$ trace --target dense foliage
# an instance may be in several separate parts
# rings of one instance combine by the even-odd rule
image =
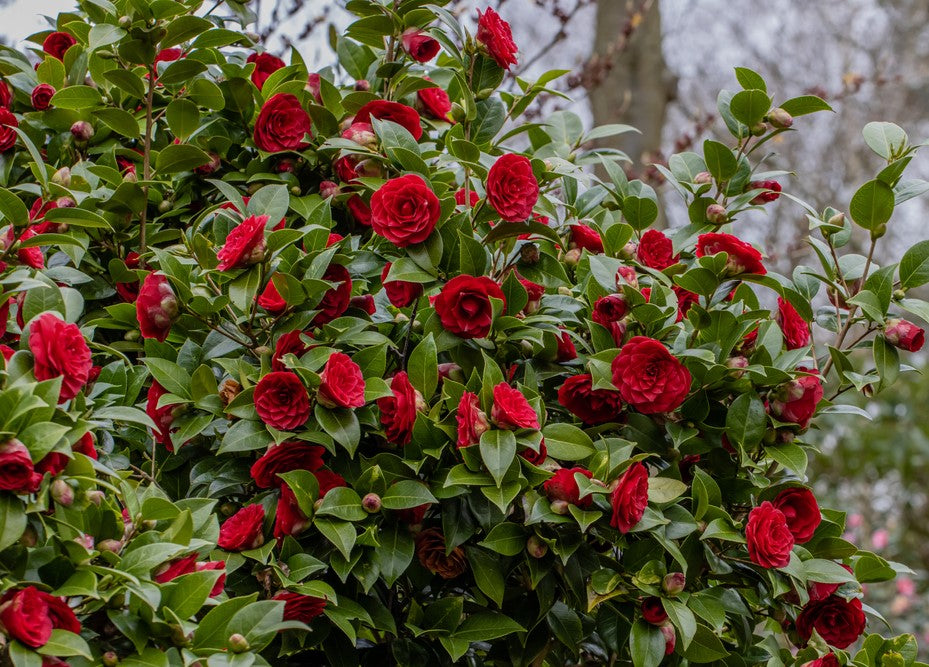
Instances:
[[[35,53],[0,52],[0,188],[4,345],[0,415],[1,623],[12,664],[194,665],[311,664],[541,664],[914,665],[915,640],[867,635],[861,584],[892,579],[903,568],[845,541],[845,513],[820,507],[804,481],[809,448],[803,436],[822,413],[862,412],[831,400],[850,389],[867,395],[891,385],[901,369],[898,350],[919,350],[924,332],[899,314],[929,319],[929,305],[906,294],[929,280],[929,242],[916,243],[897,264],[877,267],[872,256],[895,207],[927,186],[901,177],[916,148],[894,124],[869,124],[864,140],[886,163],[841,212],[815,210],[790,195],[786,172],[761,171],[763,146],[828,104],[811,95],[774,102],[759,74],[739,67],[740,92],[722,92],[718,108],[733,136],[656,166],[689,211],[689,226],[660,232],[658,197],[650,185],[626,179],[621,152],[594,148],[597,139],[633,130],[620,124],[586,131],[568,111],[525,125],[519,116],[562,71],[528,82],[509,73],[519,54],[507,24],[490,8],[462,20],[423,0],[348,1],[359,19],[332,40],[339,67],[317,71],[293,51],[289,64],[262,50],[243,29],[253,20],[244,2],[88,0],[35,39]],[[790,197],[807,216],[818,265],[783,276],[766,271],[762,252],[739,239],[739,213]],[[871,240],[867,257],[847,251],[854,225]]]

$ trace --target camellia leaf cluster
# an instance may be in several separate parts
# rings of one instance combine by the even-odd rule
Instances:
[[[884,165],[842,209],[816,210],[789,194],[788,173],[762,169],[769,139],[804,128],[804,115],[830,109],[816,96],[781,99],[754,71],[737,67],[738,92],[721,92],[718,109],[732,136],[657,164],[673,205],[687,210],[688,225],[661,231],[657,192],[624,172],[625,154],[596,147],[596,139],[633,130],[618,124],[585,131],[576,115],[561,110],[529,123],[521,116],[564,70],[526,81],[515,74],[519,53],[508,25],[492,8],[457,17],[442,2],[350,0],[357,20],[331,39],[338,64],[320,69],[293,50],[287,62],[265,51],[244,28],[255,20],[245,2],[87,0],[36,36],[29,53],[0,48],[0,272],[3,369],[0,375],[0,614],[4,659],[14,665],[569,665],[915,665],[913,637],[885,638],[861,585],[889,580],[904,568],[845,541],[845,512],[820,507],[806,482],[807,432],[822,413],[856,411],[833,401],[844,392],[879,392],[906,369],[899,355],[922,347],[929,305],[908,293],[929,281],[929,241],[916,242],[897,263],[878,266],[874,251],[897,205],[927,190],[927,183],[902,177],[917,148],[895,124],[871,123],[863,136]],[[764,251],[746,242],[744,214],[777,201],[809,219],[812,265],[784,276],[767,269]],[[866,256],[850,250],[853,231],[871,242]]]

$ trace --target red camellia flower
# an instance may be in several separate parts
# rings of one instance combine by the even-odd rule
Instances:
[[[691,374],[683,364],[671,354],[660,341],[641,336],[636,336],[626,343],[619,354],[612,363],[612,379],[623,400],[644,414],[653,414],[672,411],[681,405],[689,392],[691,381]]]
[[[840,649],[846,648],[856,641],[865,630],[866,620],[861,600],[856,598],[848,601],[841,597],[833,595],[823,600],[809,603],[800,614],[796,621],[797,632],[802,641],[808,641],[814,630],[830,645]]]
[[[421,176],[414,174],[409,174],[388,180],[371,196],[371,224],[374,232],[401,248],[423,242],[430,236],[438,221],[441,213],[439,200],[431,188]]]
[[[62,381],[59,400],[64,401],[74,398],[88,381],[92,364],[90,350],[77,324],[64,322],[60,317],[51,313],[45,313],[30,322],[29,347],[34,357],[34,374],[36,379],[40,381],[61,377]]]
[[[0,445],[0,489],[22,494],[32,493],[37,491],[42,480],[42,473],[36,471],[29,451],[21,441],[13,438]]]
[[[346,202],[347,209],[356,222],[361,225],[370,227],[372,223],[371,221],[372,215],[371,207],[359,195],[352,195]]]
[[[771,503],[766,501],[759,506],[751,509],[745,529],[748,551],[751,561],[766,568],[776,568],[786,566],[790,560],[790,555],[795,542],[794,538],[788,526],[784,514]]]
[[[296,536],[308,528],[311,522],[299,507],[296,497],[290,487],[286,484],[282,484],[280,488],[280,495],[275,514],[275,523],[273,533],[276,539],[280,540],[287,536]]]
[[[539,467],[547,458],[547,447],[546,447],[544,437],[540,442],[538,451],[527,447],[518,452],[519,456],[531,464]]]
[[[415,109],[401,103],[385,100],[374,100],[364,105],[354,116],[353,123],[371,123],[371,118],[390,121],[403,127],[418,141],[423,133],[419,114]]]
[[[405,308],[413,304],[423,294],[423,288],[421,284],[404,281],[385,281],[392,265],[388,262],[382,271],[381,276],[382,283],[388,299],[392,305],[398,308]]]
[[[273,280],[269,280],[266,286],[262,292],[257,298],[258,305],[272,315],[279,315],[286,311],[288,304],[280,294],[275,285]]]
[[[301,334],[312,336],[298,330],[289,332],[281,335],[277,340],[275,344],[275,349],[272,355],[272,371],[282,371],[286,369],[282,360],[285,355],[290,353],[299,358],[309,350],[311,346],[306,345],[301,338]]]
[[[323,467],[322,457],[325,451],[323,447],[306,443],[302,441],[286,441],[278,445],[273,445],[251,466],[250,475],[258,487],[264,489],[280,487],[283,482],[277,475],[295,470],[307,470],[315,472]]]
[[[648,501],[648,470],[641,462],[635,462],[625,471],[616,484],[611,494],[612,515],[610,525],[621,533],[626,534],[639,523],[644,514]]]
[[[893,318],[886,321],[884,331],[884,335],[888,342],[897,347],[906,351],[913,352],[919,351],[923,346],[925,342],[925,333],[923,329],[905,319]]]
[[[170,436],[171,427],[174,416],[175,405],[168,405],[158,408],[159,399],[168,392],[156,381],[153,382],[148,391],[147,398],[146,413],[153,421],[156,425],[153,434],[155,441],[160,444],[165,445],[169,452],[174,450]]]
[[[155,571],[153,578],[155,582],[162,584],[171,581],[180,576],[191,573],[196,571],[196,563],[198,555],[195,553],[188,556],[170,561]]]
[[[663,624],[668,620],[668,616],[664,609],[661,599],[655,596],[650,596],[642,601],[641,607],[643,619],[647,622],[653,625],[659,626]]]
[[[821,381],[817,376],[803,376],[783,386],[772,398],[770,405],[771,413],[781,421],[796,423],[802,429],[807,429],[818,404],[823,397],[823,389]]]
[[[811,340],[811,334],[809,325],[800,315],[791,303],[781,297],[778,297],[778,308],[777,321],[784,334],[785,343],[788,350],[798,349],[809,345]]]
[[[18,136],[14,129],[19,126],[18,120],[14,114],[6,108],[0,108],[0,152],[4,152],[8,151],[14,147]]]
[[[258,89],[261,90],[265,82],[271,74],[285,66],[283,60],[266,52],[262,53],[253,53],[249,55],[246,61],[248,63],[255,63],[255,68],[251,76],[251,80]]]
[[[44,39],[42,47],[45,53],[62,61],[65,54],[70,47],[77,43],[75,38],[66,32],[56,31],[50,34]]]
[[[264,103],[256,120],[253,137],[255,145],[264,152],[300,151],[310,145],[304,138],[311,133],[311,119],[296,96],[288,93],[276,93]]]
[[[425,408],[425,401],[421,394],[410,383],[406,372],[401,371],[394,375],[390,384],[393,395],[378,399],[377,404],[381,414],[381,423],[384,427],[386,437],[389,442],[403,446],[409,443],[411,439],[417,411]]]
[[[463,187],[462,189],[457,190],[454,196],[457,206],[464,206],[467,198],[468,205],[471,209],[480,201],[480,197],[477,192],[472,189],[467,191]]]
[[[587,425],[595,425],[613,421],[619,421],[623,405],[619,392],[601,389],[594,390],[592,384],[592,377],[589,373],[570,377],[563,383],[558,392],[558,402]]]
[[[759,205],[777,200],[779,198],[782,187],[779,182],[772,180],[765,180],[763,181],[753,181],[748,184],[747,190],[762,189],[769,190],[769,192],[764,192],[757,195],[749,202],[754,205]]]
[[[603,326],[609,331],[617,346],[621,345],[626,329],[623,319],[628,312],[628,306],[622,294],[612,294],[600,298],[595,302],[591,317],[593,321]]]
[[[498,158],[488,172],[486,188],[488,202],[504,221],[514,222],[528,220],[539,197],[539,187],[537,179],[533,173],[530,161],[525,156],[508,153]]]
[[[23,264],[35,269],[40,269],[46,267],[41,247],[20,247],[17,251],[17,259]],[[23,231],[18,240],[21,243],[37,235],[36,229],[40,227],[39,225],[34,225]],[[12,243],[13,235],[13,230],[11,226],[9,230],[10,244]]]
[[[160,272],[150,272],[145,278],[140,289],[136,303],[136,313],[142,336],[146,338],[152,338],[162,342],[167,338],[173,323],[178,318],[179,308],[177,299],[166,276]]]
[[[837,583],[832,583],[828,584],[814,581],[808,581],[808,591],[811,601],[821,601],[836,593],[841,584]],[[847,565],[843,564],[841,565],[850,575],[854,575],[853,569]]]
[[[44,111],[51,107],[51,98],[55,95],[56,91],[54,87],[46,83],[42,83],[35,87],[31,94],[31,102],[34,109],[38,111]]]
[[[242,551],[256,548],[264,544],[263,526],[265,511],[262,505],[254,504],[242,508],[222,524],[217,542],[219,548],[229,551]]]
[[[802,544],[810,540],[821,522],[821,513],[815,497],[811,490],[803,487],[791,487],[780,492],[772,503],[775,508],[781,511],[785,518],[788,528],[793,536],[796,544]]]
[[[842,667],[835,654],[830,652],[829,654],[815,660],[804,663],[803,667]]]
[[[490,297],[505,301],[505,297],[498,284],[489,278],[482,276],[459,275],[452,279],[443,288],[433,304],[444,329],[462,338],[485,338],[489,332],[492,324],[493,312]]]
[[[320,470],[314,472],[314,476],[316,477],[319,489],[319,498],[321,499],[332,489],[346,486],[346,480],[340,475],[328,470]]]
[[[728,275],[733,276],[748,273],[760,275],[766,275],[766,270],[762,263],[761,253],[753,247],[732,235],[723,233],[707,233],[699,236],[696,248],[696,257],[711,256],[721,252],[726,252],[728,256],[726,267]]]
[[[543,489],[549,501],[561,500],[577,506],[582,509],[590,507],[593,499],[591,495],[580,498],[580,491],[574,475],[578,473],[590,479],[594,475],[590,471],[580,467],[561,468],[556,471],[553,476],[544,482]]]
[[[452,104],[449,96],[447,92],[441,88],[437,87],[422,89],[417,91],[417,98],[422,107],[428,114],[434,118],[445,121],[450,121],[449,114],[452,108]]]
[[[283,620],[288,621],[295,621],[308,623],[322,614],[326,604],[326,599],[299,594],[287,591],[280,591],[271,599],[285,602]]]
[[[284,371],[269,373],[260,379],[254,390],[254,401],[259,418],[266,424],[280,430],[292,430],[305,424],[310,415],[310,404],[308,392],[297,375],[291,372]]]
[[[360,367],[345,354],[336,352],[330,355],[320,375],[321,382],[317,395],[317,401],[322,405],[328,408],[356,408],[365,405],[365,381]]]
[[[337,264],[330,264],[323,276],[323,280],[338,284],[334,287],[330,288],[316,307],[319,311],[311,322],[311,326],[316,327],[322,326],[341,316],[347,309],[351,300],[352,282],[351,277],[348,271],[344,266]]]
[[[269,218],[265,215],[247,217],[230,231],[223,246],[217,253],[218,263],[217,270],[222,271],[250,266],[260,262],[265,259],[267,249],[265,235],[265,229]]]
[[[521,392],[505,383],[500,383],[493,388],[493,406],[491,412],[491,419],[498,428],[509,430],[524,429],[539,429],[538,415]]]
[[[557,343],[556,361],[563,363],[577,358],[577,353],[576,348],[567,330],[564,330],[558,338]]]
[[[597,231],[587,225],[579,224],[575,224],[570,226],[571,243],[575,245],[578,249],[586,250],[591,253],[603,253],[604,249],[601,236]]]
[[[207,562],[200,562],[196,564],[196,571],[223,570],[223,573],[219,576],[210,593],[210,597],[215,597],[219,595],[223,592],[226,578],[225,567],[225,561],[209,561]]]
[[[8,85],[5,81],[0,81],[0,107],[6,108],[10,108],[12,101],[12,95]]]
[[[507,70],[517,63],[516,55],[517,51],[509,23],[505,21],[491,8],[487,8],[483,13],[478,10],[478,27],[476,39],[487,48],[489,54],[499,66]]]
[[[438,41],[422,30],[415,28],[409,28],[402,33],[401,38],[403,48],[412,59],[418,62],[423,63],[430,61],[437,55],[440,49],[440,45]]]
[[[465,391],[459,402],[456,415],[457,425],[457,439],[456,444],[458,448],[466,447],[478,444],[482,435],[491,428],[486,414],[481,410],[479,398],[475,393]]]
[[[49,641],[54,626],[48,612],[48,607],[44,600],[40,591],[32,586],[5,593],[0,600],[0,622],[9,636],[30,647],[35,648],[41,647]]]
[[[154,60],[154,64],[157,68],[158,64],[162,62],[173,62],[182,58],[185,52],[180,48],[172,47],[170,48],[166,48],[159,51]]]
[[[674,254],[671,239],[658,230],[650,229],[642,235],[636,251],[636,257],[641,264],[657,270],[662,270],[677,263],[679,256]]]
[[[72,449],[74,451],[85,455],[95,460],[98,460],[98,453],[95,446],[94,434],[87,432],[73,444]]]

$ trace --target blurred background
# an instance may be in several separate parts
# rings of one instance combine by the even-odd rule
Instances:
[[[915,144],[929,136],[929,2],[922,0],[782,0],[778,2],[715,0],[451,0],[450,7],[473,25],[476,7],[494,6],[511,25],[521,54],[516,74],[529,80],[552,68],[572,70],[553,85],[575,101],[550,98],[529,110],[538,118],[555,109],[570,109],[588,124],[627,123],[642,129],[642,135],[623,134],[614,145],[631,157],[630,173],[653,184],[665,200],[668,226],[683,224],[687,214],[675,192],[661,186],[660,174],[649,165],[680,151],[698,149],[707,136],[730,140],[714,103],[720,88],[737,88],[732,67],[745,66],[762,73],[776,101],[807,93],[825,98],[836,111],[797,119],[798,133],[785,133],[774,140],[767,168],[793,170],[792,176],[781,178],[783,189],[821,209],[829,205],[844,211],[853,192],[879,170],[880,159],[866,148],[860,130],[868,121],[885,120],[901,125]],[[867,409],[873,421],[853,415],[835,415],[807,439],[817,440],[823,451],[811,464],[809,475],[823,505],[847,510],[849,538],[887,558],[905,563],[917,571],[888,584],[869,586],[865,601],[885,616],[894,631],[916,633],[924,655],[929,655],[929,485],[929,380],[921,368],[903,374],[894,386],[871,400],[842,397]],[[291,46],[299,49],[312,70],[334,62],[327,32],[349,21],[338,0],[253,0],[249,4],[258,17],[254,30],[262,35],[269,50],[287,59]],[[740,219],[740,235],[765,249],[770,269],[784,273],[811,259],[804,239],[808,225],[801,208],[783,197],[760,212]],[[47,17],[73,7],[73,0],[0,0],[0,30],[4,42],[25,49],[24,37],[49,26]],[[878,264],[896,260],[912,242],[929,237],[929,198],[915,198],[898,208],[879,249]],[[906,177],[929,180],[929,150],[913,162]],[[867,238],[851,240],[860,253]],[[926,357],[917,357],[915,366],[926,366]]]

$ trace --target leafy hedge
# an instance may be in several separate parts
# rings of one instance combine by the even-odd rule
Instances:
[[[897,264],[877,266],[873,254],[896,205],[926,190],[926,183],[901,178],[917,147],[893,124],[871,123],[863,137],[886,164],[850,201],[847,217],[831,207],[820,213],[788,193],[787,172],[762,170],[768,142],[829,105],[814,96],[779,99],[753,70],[736,68],[740,91],[720,93],[719,110],[733,136],[655,166],[689,212],[690,225],[660,232],[657,192],[624,174],[622,152],[595,148],[597,139],[633,130],[617,124],[585,131],[576,115],[562,110],[530,124],[519,118],[564,70],[528,82],[509,71],[518,58],[509,27],[491,8],[460,19],[423,0],[350,0],[357,21],[331,38],[339,65],[316,72],[293,50],[289,64],[261,50],[244,29],[253,19],[245,2],[86,0],[34,40],[33,54],[0,50],[0,191],[4,368],[0,377],[0,567],[3,573],[0,619],[13,665],[477,664],[500,665],[631,664],[914,665],[915,639],[866,636],[861,584],[889,580],[902,568],[843,540],[845,512],[822,508],[804,483],[809,449],[803,438],[819,414],[861,411],[832,402],[845,391],[879,392],[903,371],[898,350],[919,350],[924,334],[901,311],[929,320],[929,305],[906,294],[929,281],[929,242],[916,243]],[[819,264],[782,276],[766,270],[762,252],[739,239],[741,213],[790,198],[810,221],[809,245]],[[872,241],[866,257],[848,251],[855,225]]]

